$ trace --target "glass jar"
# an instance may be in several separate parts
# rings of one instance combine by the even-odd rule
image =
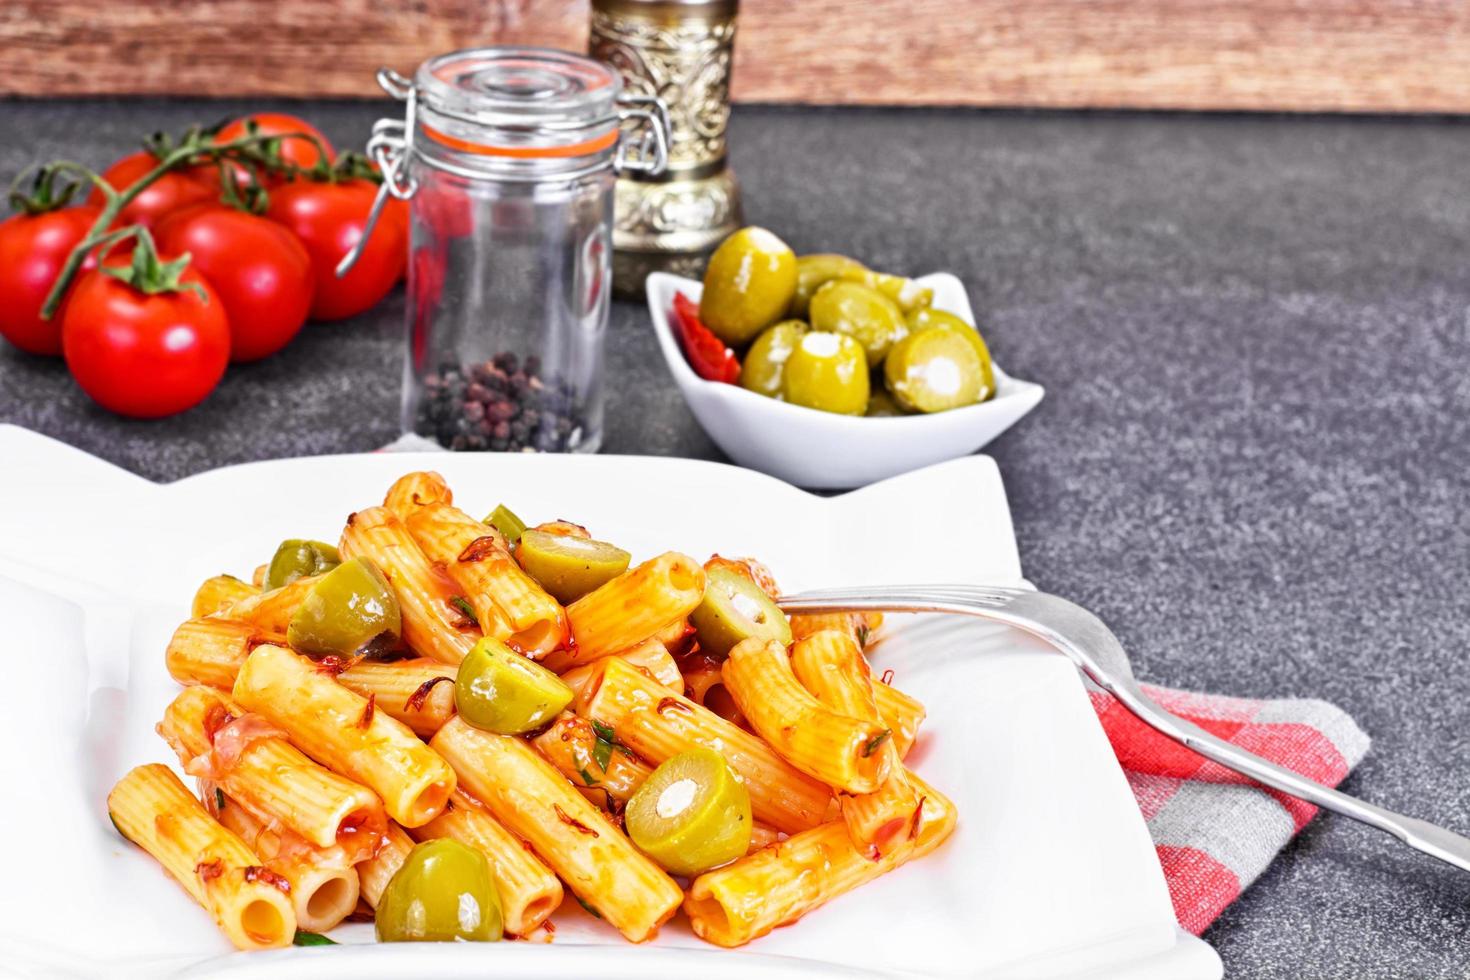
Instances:
[[[379,84],[406,104],[405,120],[380,120],[368,148],[385,175],[377,212],[391,197],[408,202],[411,247],[408,276],[408,338],[402,413],[403,430],[455,450],[597,451],[602,441],[603,355],[611,280],[612,187],[618,171],[661,172],[667,160],[668,118],[658,101],[626,95],[618,73],[591,59],[550,49],[490,47],[445,53],[422,63],[411,82],[387,70],[379,72]]]

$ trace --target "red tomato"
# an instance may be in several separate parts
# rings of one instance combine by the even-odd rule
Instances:
[[[191,255],[191,266],[204,276],[221,298],[231,331],[230,359],[236,363],[257,360],[279,351],[301,330],[310,309],[314,287],[311,260],[303,244],[291,231],[268,219],[223,206],[199,205],[168,216],[154,232],[159,251],[166,255]]]
[[[65,303],[49,321],[41,319],[40,310],[70,252],[87,234],[98,215],[98,208],[73,207],[35,215],[18,214],[0,223],[0,334],[20,349],[36,354],[57,355],[62,351],[61,332]],[[95,251],[84,260],[83,271],[96,268]]]
[[[318,129],[300,118],[289,114],[265,112],[253,114],[233,121],[221,129],[214,139],[218,143],[230,142],[248,135],[247,122],[252,120],[258,125],[258,133],[268,136],[303,133],[316,137],[320,142],[329,163],[333,160],[335,153],[329,141]],[[282,141],[280,154],[284,161],[307,169],[314,166],[322,159],[322,152],[308,139],[298,137]]]
[[[698,304],[679,293],[674,300],[674,326],[685,355],[696,374],[705,380],[729,383],[738,382],[741,366],[737,356],[698,318]]]
[[[64,353],[68,367],[81,388],[103,407],[126,416],[153,418],[175,414],[198,404],[217,386],[229,361],[229,327],[222,299],[195,270],[185,269],[181,282],[201,284],[207,299],[190,290],[145,294],[99,269],[87,273],[76,282],[68,303],[62,329]]]
[[[201,167],[172,171],[165,174],[145,189],[123,209],[116,222],[117,227],[140,223],[151,229],[166,214],[192,204],[217,200],[219,195],[218,183],[211,168]],[[115,190],[122,192],[159,164],[158,159],[145,149],[118,160],[101,175]],[[94,188],[86,203],[101,208],[106,202],[101,189]]]
[[[408,256],[408,226],[404,208],[386,207],[361,257],[346,277],[338,278],[334,269],[361,236],[378,187],[370,180],[354,179],[334,183],[300,180],[271,191],[268,217],[286,226],[300,238],[311,256],[316,283],[310,317],[316,320],[335,320],[353,316],[374,306],[388,293],[405,270]]]

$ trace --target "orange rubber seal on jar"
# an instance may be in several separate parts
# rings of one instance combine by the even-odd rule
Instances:
[[[602,136],[574,144],[550,147],[522,147],[494,146],[462,140],[424,125],[423,131],[435,141],[458,151],[481,155],[528,159],[577,157],[601,151],[615,144],[619,137],[619,131],[615,128]]]

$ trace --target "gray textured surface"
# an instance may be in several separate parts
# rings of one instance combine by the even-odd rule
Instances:
[[[1248,696],[1313,695],[1343,704],[1375,739],[1373,751],[1345,788],[1370,799],[1470,832],[1470,680],[1460,676],[1470,635],[1470,262],[1470,125],[1446,121],[773,110],[739,110],[733,148],[752,219],[778,230],[799,250],[843,250],[898,271],[954,270],[968,283],[998,359],[1012,372],[1047,384],[1048,400],[992,448],[1008,482],[1024,563],[1034,581],[1092,607],[1124,637],[1141,676],[1161,683]],[[311,327],[282,357],[233,372],[205,407],[154,424],[119,421],[89,406],[58,364],[0,351],[0,420],[22,423],[162,480],[245,459],[376,448],[394,436],[399,383],[401,295],[351,324]],[[1207,935],[1234,978],[1462,977],[1470,973],[1470,879],[1338,818],[1320,817]],[[0,174],[8,178],[27,160],[62,155],[100,166],[126,149],[137,132],[229,113],[231,104],[0,104]],[[717,457],[669,384],[639,307],[616,305],[611,336],[608,451]],[[379,106],[318,105],[306,111],[340,144],[359,144]]]

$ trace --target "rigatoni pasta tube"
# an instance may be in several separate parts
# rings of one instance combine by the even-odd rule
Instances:
[[[644,671],[660,683],[677,692],[684,691],[683,678],[675,661],[660,641],[651,639],[628,650],[614,654],[640,670]],[[595,665],[595,661],[566,671],[560,677],[575,693],[579,692],[592,675]],[[556,651],[542,664],[555,671],[551,658],[563,656],[565,651]]]
[[[882,681],[873,682],[874,699],[883,725],[892,732],[891,738],[900,759],[906,757],[916,738],[920,727],[926,716],[926,710],[920,702],[907,694]]]
[[[371,788],[382,800],[388,815],[407,828],[428,822],[442,810],[456,784],[453,771],[406,726],[375,708],[375,701],[359,696],[320,671],[312,661],[277,646],[260,646],[247,659],[236,679],[233,697],[248,710],[256,712],[285,731],[293,743],[322,764]]]
[[[225,827],[240,837],[256,854],[266,867],[286,880],[298,927],[311,932],[326,932],[342,922],[356,907],[359,896],[359,877],[340,847],[324,851],[313,846],[289,830],[271,828],[208,781],[200,787],[206,808]]]
[[[844,825],[838,821],[805,831],[694,879],[684,905],[696,936],[724,947],[740,946],[798,918],[830,900],[938,847],[953,831],[956,815],[953,803],[919,780],[923,792],[923,815],[912,840],[875,860],[852,844]]]
[[[439,473],[431,471],[419,471],[406,474],[395,481],[388,490],[383,505],[401,520],[406,521],[418,508],[437,503],[452,504],[453,495],[445,480]]]
[[[286,645],[285,635],[262,630],[253,624],[214,617],[189,619],[176,629],[166,649],[165,658],[166,669],[173,678],[183,684],[203,684],[226,691],[231,689],[240,666],[254,647],[265,644]]]
[[[438,563],[475,611],[483,631],[535,660],[564,643],[568,635],[566,614],[561,605],[520,567],[507,549],[503,538],[494,528],[449,505],[435,504],[417,509],[406,522],[411,535],[431,561]]]
[[[704,569],[690,557],[670,551],[625,572],[579,599],[566,609],[575,646],[569,653],[572,663],[583,663],[636,646],[673,622],[686,618],[702,601],[705,585]]]
[[[879,721],[868,665],[855,638],[847,631],[821,630],[797,641],[792,647],[791,664],[795,676],[818,701],[830,710],[863,720]],[[881,854],[908,837],[913,821],[919,819],[918,795],[893,745],[891,734],[876,750],[891,756],[890,777],[873,792],[859,795],[841,794],[839,798],[843,818],[854,844],[860,849],[874,848]]]
[[[433,820],[410,833],[415,839],[421,841],[447,837],[481,851],[489,861],[494,874],[506,931],[518,936],[526,936],[548,918],[561,903],[564,893],[560,880],[545,864],[525,847],[522,841],[497,821],[483,804],[457,789],[447,809]]]
[[[322,576],[317,575],[299,578],[279,588],[246,597],[225,607],[214,614],[219,617],[249,623],[264,631],[285,635],[291,619],[311,589]]]
[[[418,654],[456,666],[479,639],[481,632],[453,602],[455,594],[447,580],[436,572],[401,522],[387,508],[375,507],[354,513],[349,518],[339,543],[339,550],[344,558],[361,556],[372,560],[391,584],[399,601],[404,642]]]
[[[414,842],[400,826],[390,821],[378,850],[371,857],[356,865],[360,881],[360,896],[369,906],[376,908],[389,882],[406,861],[414,846]]]
[[[836,713],[823,706],[796,679],[783,644],[754,638],[742,641],[732,648],[722,671],[727,689],[750,724],[774,750],[799,770],[835,788],[854,794],[873,792],[888,778],[894,759],[891,754],[878,751],[891,735],[881,724]]]
[[[609,742],[599,748],[597,734],[588,720],[569,712],[563,712],[546,731],[532,739],[532,743],[541,754],[590,800],[614,813],[618,811],[652,772],[652,766],[611,748]]]
[[[216,921],[230,941],[242,951],[290,946],[298,923],[288,894],[290,885],[263,866],[257,855],[237,836],[214,820],[168,768],[158,763],[136,767],[121,779],[108,796],[108,811],[115,826],[123,836],[153,856]]]
[[[653,938],[660,926],[677,911],[683,893],[674,881],[629,841],[600,811],[583,797],[524,740],[475,729],[457,717],[443,727],[430,744],[452,764],[469,792],[482,801],[501,824],[526,840],[576,894],[633,943]]]
[[[191,616],[196,618],[208,616],[222,611],[237,602],[251,596],[260,594],[261,588],[229,575],[218,575],[206,580],[196,591],[191,606]]]
[[[456,668],[427,658],[388,662],[362,661],[353,664],[336,676],[338,683],[364,697],[374,696],[377,709],[405,724],[422,738],[429,738],[455,713],[454,684]]]
[[[823,630],[834,629],[851,635],[861,647],[866,646],[868,638],[882,624],[882,614],[877,612],[853,612],[847,613],[794,614],[789,619],[794,640],[800,640]]]
[[[266,823],[279,823],[320,848],[342,846],[354,860],[373,852],[386,821],[381,801],[369,789],[322,767],[294,747],[280,730],[265,723],[226,695],[209,687],[193,686],[182,691],[167,708],[157,730],[178,755],[186,772],[217,782],[224,791]]]
[[[830,788],[794,768],[759,738],[654,681],[618,657],[603,658],[576,703],[578,714],[611,729],[617,741],[655,765],[691,748],[704,747],[720,753],[744,783],[749,793],[755,818],[789,834],[818,825],[826,818],[833,801]]]

